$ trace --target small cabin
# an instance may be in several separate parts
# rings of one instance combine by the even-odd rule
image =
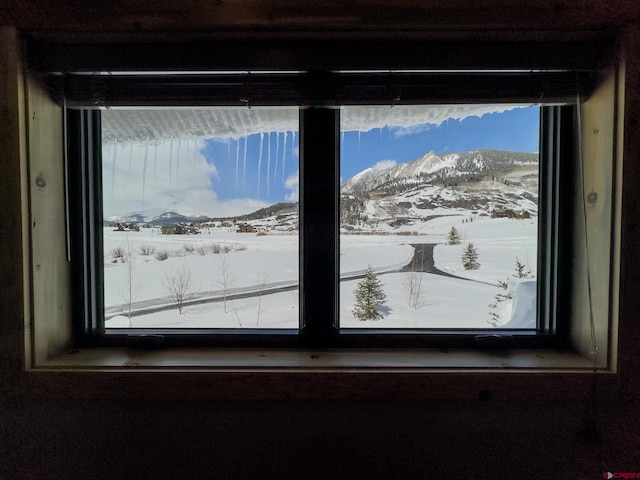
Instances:
[[[256,230],[252,225],[246,224],[241,224],[236,231],[238,233],[254,233],[257,231]]]
[[[180,224],[176,224],[172,225],[166,225],[161,227],[162,235],[177,235],[192,234],[196,234],[200,233],[198,229],[192,225]]]

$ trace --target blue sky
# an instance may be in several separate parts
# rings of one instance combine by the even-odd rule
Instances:
[[[345,132],[341,152],[341,176],[343,182],[365,169],[380,162],[388,166],[393,161],[400,163],[412,161],[431,151],[438,154],[459,152],[487,148],[502,150],[519,151],[532,153],[538,151],[539,131],[539,108],[519,108],[499,113],[486,114],[481,117],[471,116],[461,120],[450,119],[439,126],[427,124],[404,128],[387,127],[366,132]]]
[[[237,139],[213,139],[205,140],[205,147],[201,152],[208,162],[215,165],[218,176],[212,180],[212,186],[221,201],[234,198],[247,197],[270,203],[297,200],[298,142],[299,137],[298,132],[271,132],[251,135]],[[246,146],[246,162],[245,159],[245,144]]]
[[[395,127],[376,128],[365,132],[348,131],[341,135],[341,178],[343,182],[366,168],[376,165],[390,165],[414,160],[431,151],[438,153],[462,152],[474,149],[486,148],[530,152],[538,152],[538,142],[539,108],[518,108],[501,113],[486,114],[481,117],[471,116],[461,120],[450,119],[441,125],[423,124],[405,128]],[[295,190],[298,166],[298,133],[288,132],[286,136],[287,147],[284,147],[285,133],[253,134],[239,139],[208,139],[202,152],[208,162],[214,164],[219,175],[211,183],[221,201],[239,197],[251,197],[267,203],[296,200]],[[246,138],[248,138],[245,170],[244,151]]]

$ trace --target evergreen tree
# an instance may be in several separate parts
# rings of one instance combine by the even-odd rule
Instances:
[[[448,242],[446,242],[450,245],[456,245],[460,243],[460,235],[458,231],[455,227],[452,226],[448,234]]]
[[[514,276],[517,278],[528,278],[533,277],[531,270],[527,268],[526,264],[520,262],[518,258],[516,256],[516,261],[515,268],[516,272]]]
[[[463,253],[462,258],[462,265],[465,270],[474,270],[479,269],[480,265],[477,260],[478,260],[478,255],[477,251],[472,243],[468,243]]]
[[[356,300],[352,312],[355,317],[363,321],[381,319],[385,316],[378,311],[378,307],[382,306],[386,300],[386,296],[382,289],[381,283],[370,265],[365,273],[364,278],[358,283],[354,292]]]

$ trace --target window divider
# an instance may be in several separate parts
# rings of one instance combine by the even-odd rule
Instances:
[[[300,179],[300,309],[301,321],[300,342],[308,346],[325,346],[333,343],[338,333],[339,241],[339,205],[338,201],[339,165],[339,109],[324,107],[302,107],[300,111]]]

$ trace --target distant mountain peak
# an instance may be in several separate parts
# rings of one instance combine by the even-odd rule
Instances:
[[[515,152],[489,149],[479,149],[466,152],[439,154],[431,151],[412,161],[399,164],[385,169],[375,170],[369,168],[358,173],[344,183],[341,188],[342,193],[352,193],[370,191],[380,187],[385,184],[411,181],[423,183],[440,182],[446,183],[448,179],[458,179],[470,176],[503,174],[521,166],[538,164],[538,155],[534,153]]]

